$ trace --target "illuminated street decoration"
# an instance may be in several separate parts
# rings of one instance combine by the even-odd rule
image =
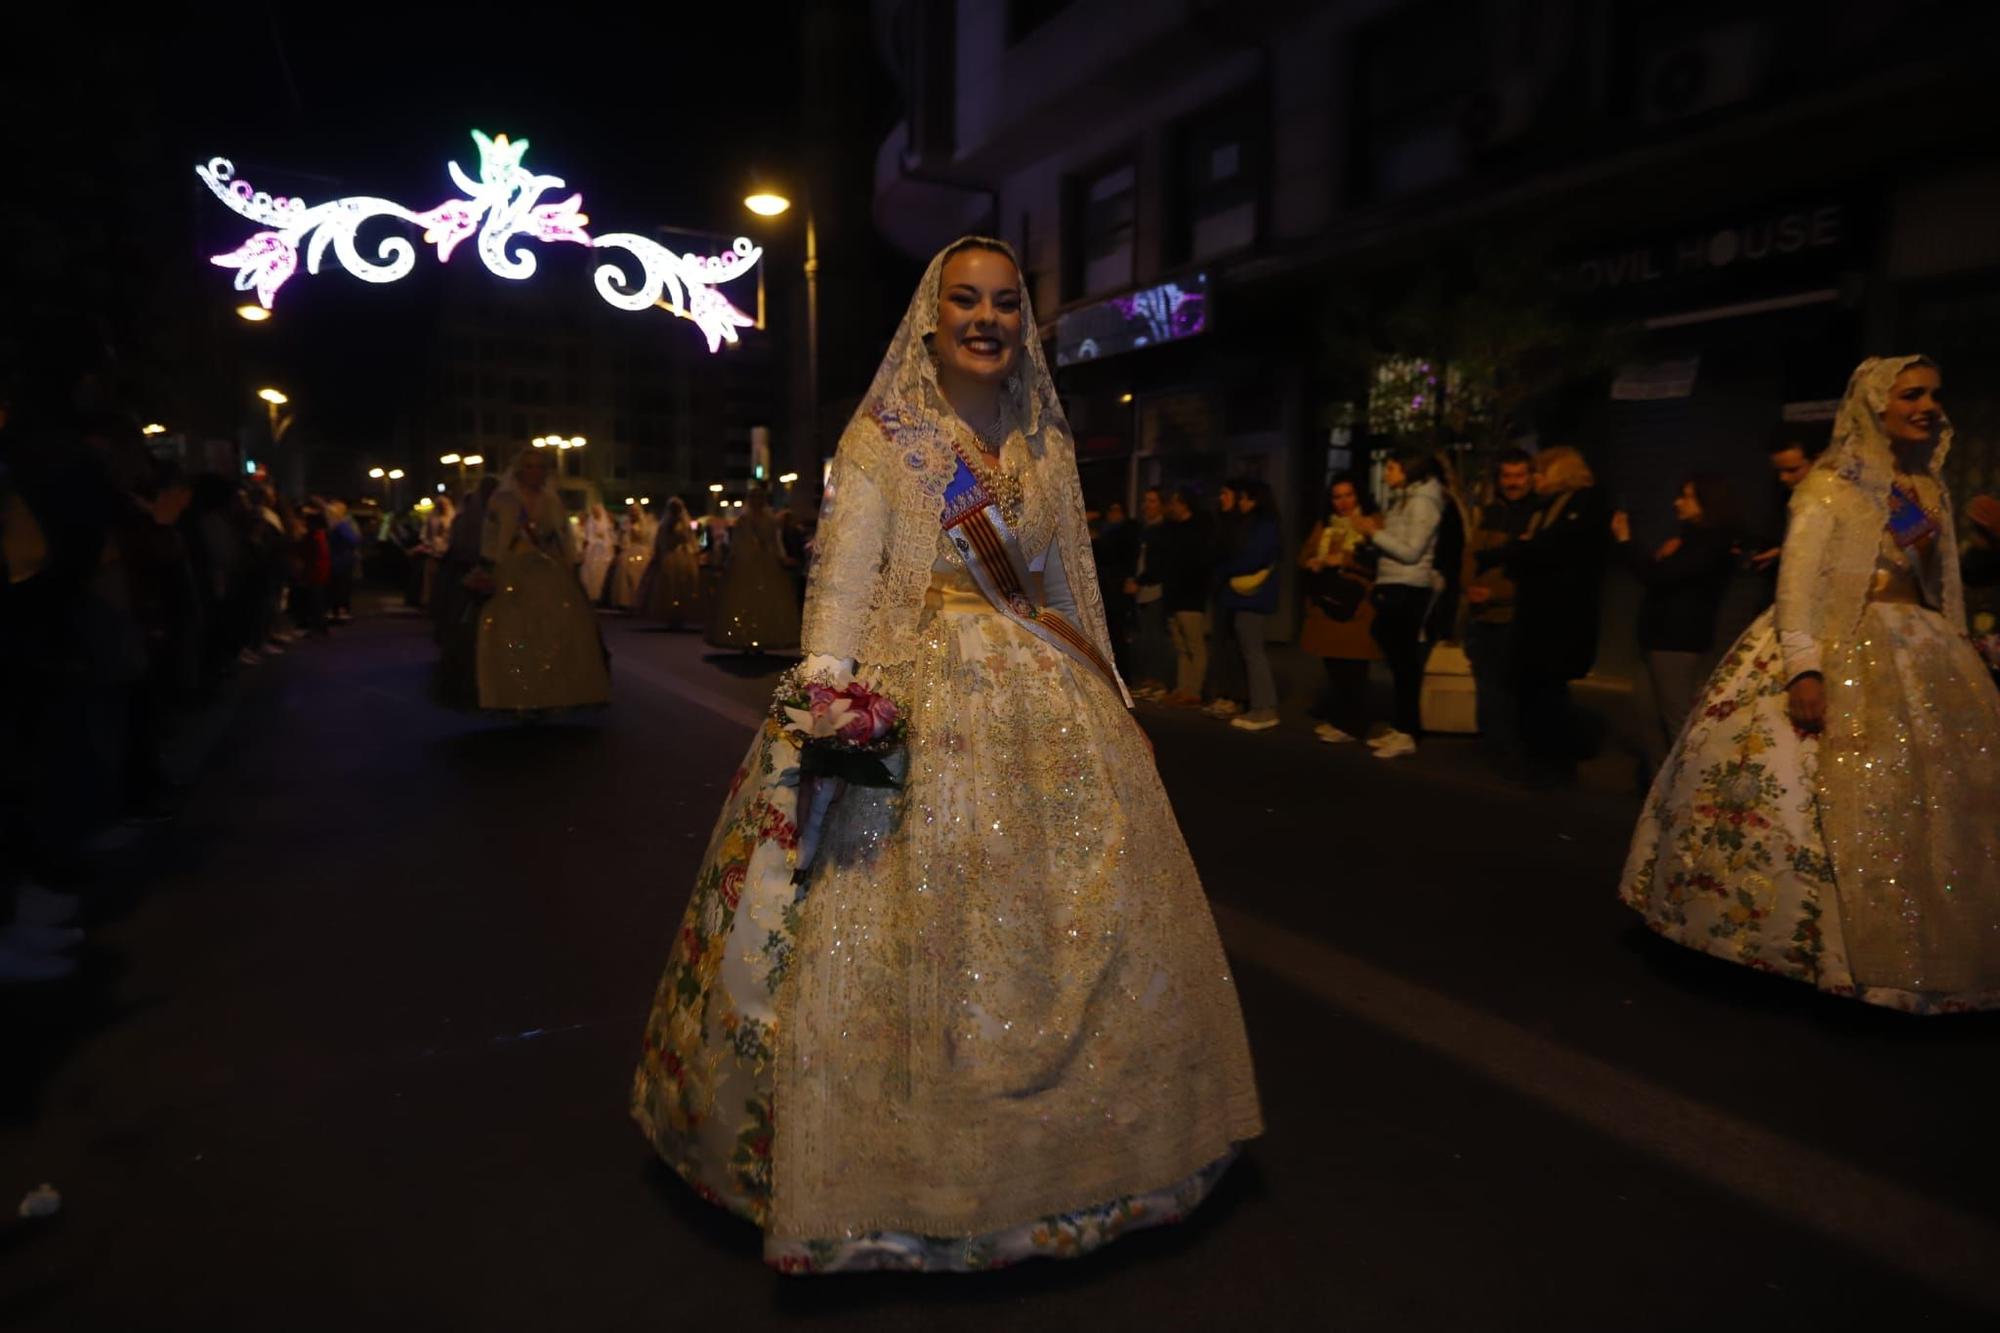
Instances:
[[[621,248],[629,251],[642,267],[643,280],[633,285],[616,263],[608,263],[595,270],[596,290],[609,304],[632,311],[655,305],[695,322],[703,331],[713,354],[723,341],[738,342],[737,328],[754,326],[755,320],[730,304],[714,287],[745,275],[758,261],[762,252],[746,238],[737,238],[730,254],[717,256],[680,255],[645,237],[632,234],[612,234],[595,237],[596,248]]]
[[[612,305],[632,311],[657,306],[698,325],[713,352],[756,322],[714,289],[749,272],[761,258],[761,249],[742,237],[722,256],[681,255],[644,236],[621,233],[590,237],[580,194],[543,203],[543,195],[566,188],[562,178],[532,172],[522,162],[530,142],[472,131],[480,160],[476,179],[452,161],[447,170],[463,195],[421,212],[383,198],[354,195],[311,206],[303,200],[259,192],[236,177],[232,162],[218,156],[195,171],[226,207],[262,227],[232,252],[212,257],[211,264],[236,270],[235,289],[255,292],[261,309],[270,309],[280,288],[296,274],[302,248],[307,274],[318,275],[329,247],[345,271],[368,282],[387,283],[406,277],[416,265],[416,248],[406,236],[389,235],[366,256],[358,245],[361,225],[375,219],[391,219],[421,228],[424,243],[435,247],[440,264],[448,261],[461,243],[474,236],[481,263],[496,276],[519,281],[533,276],[538,261],[528,242],[625,249],[638,261],[642,278],[632,283],[616,261],[599,267],[594,275],[598,292]]]

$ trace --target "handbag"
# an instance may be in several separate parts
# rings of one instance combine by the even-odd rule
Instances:
[[[1330,619],[1343,622],[1353,619],[1358,612],[1367,592],[1367,585],[1360,579],[1337,568],[1324,568],[1310,574],[1308,578],[1307,599]]]
[[[1229,590],[1239,595],[1247,596],[1257,591],[1268,578],[1272,571],[1271,566],[1255,572],[1233,576],[1228,581]]]

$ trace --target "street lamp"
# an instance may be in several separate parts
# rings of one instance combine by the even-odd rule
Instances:
[[[385,469],[378,467],[374,467],[369,470],[367,475],[372,479],[383,479],[386,475]]]
[[[789,472],[777,477],[778,484],[785,486],[789,486],[797,482],[800,475],[796,472]]]
[[[235,312],[240,319],[250,323],[259,323],[268,321],[272,316],[271,312],[260,305],[246,303],[236,307]]]
[[[723,483],[713,483],[708,486],[708,489],[711,494],[720,494],[725,489]]]
[[[168,427],[159,423],[149,423],[141,427],[142,435],[150,437],[166,433]]]
[[[809,199],[802,206],[805,255],[803,269],[806,285],[806,389],[804,409],[804,436],[817,459],[819,451],[819,267],[815,216]],[[759,217],[775,218],[789,211],[793,204],[789,197],[772,189],[761,188],[744,198],[745,208]],[[792,446],[794,456],[803,445],[795,440]],[[794,434],[800,434],[799,421],[794,421]],[[760,299],[760,327],[763,322]]]

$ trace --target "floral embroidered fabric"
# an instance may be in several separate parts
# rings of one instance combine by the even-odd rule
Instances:
[[[796,844],[796,753],[771,726],[756,737],[726,803],[658,993],[634,1087],[633,1113],[664,1157],[700,1192],[764,1227],[766,1260],[790,1272],[866,1267],[960,1269],[1083,1252],[1133,1228],[1174,1219],[1201,1202],[1239,1144],[1262,1131],[1248,1048],[1227,961],[1149,750],[1114,685],[994,611],[940,537],[937,508],[905,518],[885,503],[885,463],[915,457],[905,471],[926,478],[937,433],[959,427],[866,408],[841,445],[866,461],[839,481],[832,538],[815,568],[806,647],[877,665],[853,647],[874,645],[899,671],[912,722],[906,790],[848,790],[831,812],[809,882],[795,888],[788,853]],[[1078,492],[1058,413],[1041,415],[1043,448],[1015,430],[1001,465],[1022,480],[1019,531],[1031,563],[1056,572],[1101,640],[1088,550]],[[914,604],[903,607],[904,563],[917,561]],[[903,622],[908,641],[879,646]]]
[[[1885,536],[1890,454],[1877,420],[1891,383],[1914,358],[1863,363],[1844,403],[1834,446],[1795,494],[1775,609],[1750,627],[1724,659],[1646,801],[1621,885],[1621,897],[1657,931],[1685,945],[1866,1001],[1917,1013],[2000,1007],[2000,832],[1990,814],[2000,807],[2000,699],[1963,630],[1963,605],[1949,525],[1928,549],[1904,552]],[[1786,688],[1804,659],[1823,670],[1828,715],[1822,736],[1804,737],[1790,723]],[[1948,427],[1925,477],[1907,479],[1949,515],[1949,501],[1934,475],[1951,440]]]

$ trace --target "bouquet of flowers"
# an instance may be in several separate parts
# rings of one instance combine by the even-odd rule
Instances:
[[[774,693],[770,713],[781,734],[798,749],[799,836],[795,857],[795,880],[803,881],[816,853],[824,818],[844,784],[899,790],[906,774],[908,723],[903,708],[880,690],[843,667],[809,670],[803,665],[786,672]]]

